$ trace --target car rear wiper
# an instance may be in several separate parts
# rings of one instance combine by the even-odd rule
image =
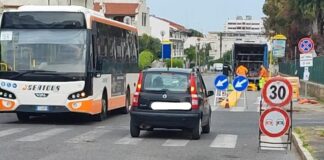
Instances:
[[[19,71],[16,73],[20,73],[9,78],[14,79],[20,77],[27,74],[34,73],[54,73],[57,71],[53,71],[41,70],[24,70],[23,72],[19,72]]]

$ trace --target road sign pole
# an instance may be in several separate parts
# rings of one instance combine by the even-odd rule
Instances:
[[[237,76],[233,81],[233,86],[236,91],[237,91],[235,95],[236,101],[239,98],[240,100],[243,99],[244,106],[242,107],[247,108],[246,99],[246,90],[248,86],[249,81],[248,80],[246,77],[242,76]],[[241,94],[238,98],[237,92],[243,93],[243,98],[241,98]]]
[[[244,107],[248,110],[247,102],[246,91],[244,91]]]
[[[262,91],[262,95],[264,102],[271,107],[267,109],[262,109],[263,101],[261,97],[260,104],[259,135],[259,151],[263,148],[269,148],[266,144],[279,145],[277,146],[271,146],[270,148],[283,148],[287,150],[285,151],[291,150],[292,140],[292,119],[293,115],[292,92],[292,87],[290,83],[287,79],[280,77],[276,77],[269,80],[265,85]],[[266,141],[261,139],[261,136],[276,137],[280,137],[287,136],[285,142],[272,142]],[[285,106],[290,104],[290,109],[285,109]]]
[[[162,43],[162,62],[164,62],[164,51],[163,53],[164,50],[163,49],[164,47]]]
[[[307,82],[305,82],[305,97],[307,97]]]
[[[221,98],[227,98],[227,94],[227,90],[229,83],[227,76],[223,75],[220,75],[216,76],[216,77],[214,81],[215,91],[216,92],[214,102],[214,106],[217,107],[218,99]],[[224,97],[224,93],[225,95],[226,97]]]

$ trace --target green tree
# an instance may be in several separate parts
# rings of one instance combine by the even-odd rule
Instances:
[[[301,12],[304,18],[308,19],[313,22],[314,26],[316,27],[314,32],[316,32],[320,34],[321,35],[323,35],[323,30],[324,22],[323,24],[324,18],[324,1],[322,0],[297,0],[297,6]]]
[[[174,58],[172,60],[172,68],[183,68],[184,66],[184,61],[182,59]],[[167,60],[166,61],[167,67],[171,67],[171,60],[169,59]]]
[[[265,0],[263,8],[264,13],[267,17],[264,23],[266,32],[270,37],[277,33],[283,34],[288,37],[287,41],[288,53],[289,53],[288,57],[292,57],[293,52],[294,54],[294,49],[297,45],[300,39],[306,36],[310,36],[315,39],[318,45],[317,47],[323,46],[323,43],[317,41],[321,41],[323,36],[324,1],[322,0]],[[318,36],[313,33],[317,33],[320,35]]]
[[[153,53],[154,59],[158,59],[160,57],[162,44],[161,45],[161,41],[157,38],[154,38],[148,35],[144,34],[144,35],[139,37],[139,51],[140,53],[146,50],[148,50]]]
[[[196,56],[196,48],[193,46],[189,46],[191,47],[184,50],[184,54],[185,54],[187,59],[188,59],[190,63],[194,61]]]
[[[146,51],[142,51],[139,56],[139,67],[140,69],[144,69],[150,66],[151,64],[154,60],[154,56],[152,52],[148,50],[144,50]]]
[[[188,36],[191,37],[204,37],[203,33],[202,33],[198,31],[193,29],[189,29],[189,33]]]
[[[231,61],[232,51],[231,49],[230,51],[228,51],[225,53],[224,53],[223,57],[220,58],[216,60],[210,62],[210,65],[213,65],[215,63],[224,63],[231,64],[232,60]]]

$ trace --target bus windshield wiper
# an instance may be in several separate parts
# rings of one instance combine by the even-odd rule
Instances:
[[[20,77],[27,74],[34,73],[54,73],[57,71],[53,71],[41,70],[24,70],[23,72],[19,72],[19,71],[16,73],[20,73],[9,78],[14,79]]]

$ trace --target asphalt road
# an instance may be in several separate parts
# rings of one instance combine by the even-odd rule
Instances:
[[[211,134],[203,134],[200,140],[191,140],[189,133],[178,130],[164,130],[142,131],[139,138],[131,138],[129,134],[129,115],[124,115],[117,112],[111,114],[109,118],[102,122],[93,122],[77,117],[57,117],[53,118],[43,117],[33,118],[31,122],[25,123],[18,122],[15,114],[0,114],[0,160],[55,160],[59,159],[76,160],[86,160],[90,159],[95,160],[109,159],[114,160],[177,160],[181,159],[186,160],[230,160],[234,159],[247,160],[294,160],[299,158],[294,148],[290,151],[262,150],[258,153],[258,123],[259,115],[256,103],[258,93],[252,93],[248,97],[248,106],[240,110],[225,110],[213,107],[212,124]],[[205,83],[209,89],[213,89],[213,83],[214,75],[209,76],[205,76]]]

